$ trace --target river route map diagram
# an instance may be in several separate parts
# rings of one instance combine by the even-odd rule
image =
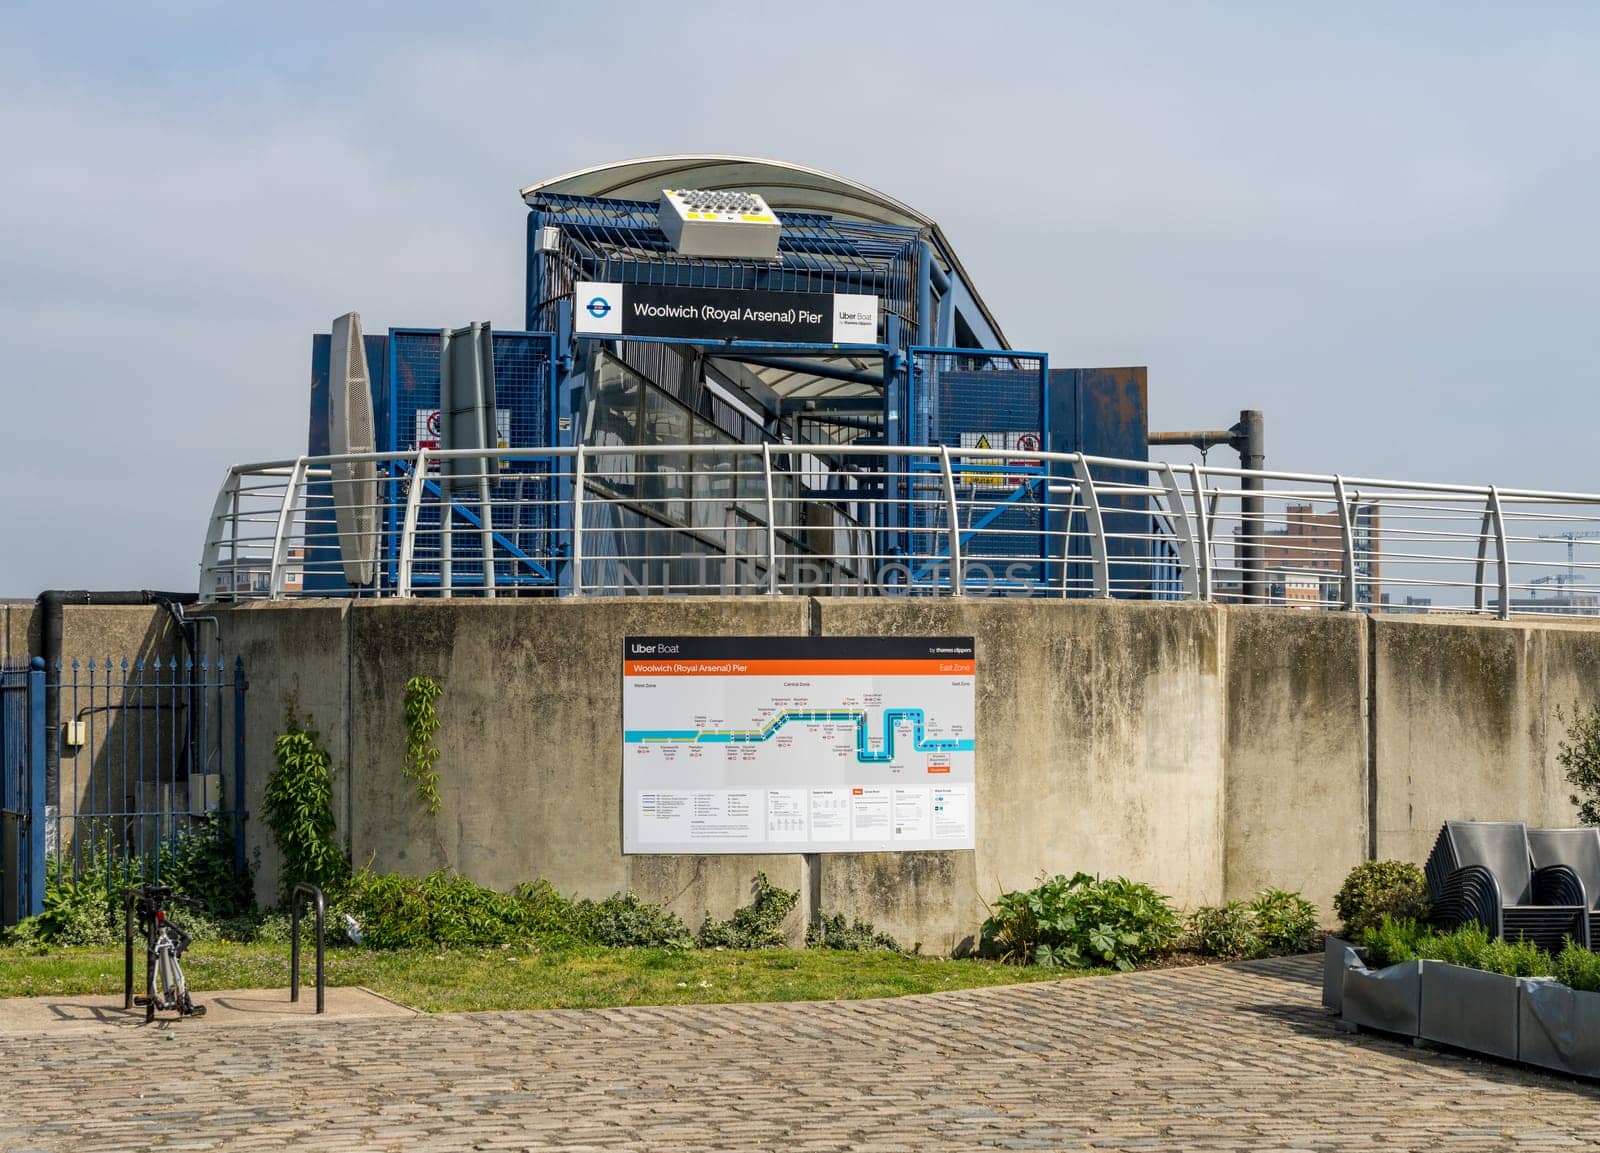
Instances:
[[[629,853],[875,851],[973,848],[975,814],[975,651],[973,638],[787,637],[651,637],[626,637],[623,651],[624,851]]]

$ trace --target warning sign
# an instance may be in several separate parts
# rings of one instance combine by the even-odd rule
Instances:
[[[958,483],[976,487],[1017,488],[1022,486],[1026,478],[1013,470],[1038,467],[1041,463],[1036,458],[1021,457],[1013,459],[993,458],[987,462],[967,460],[969,467],[958,476]],[[961,447],[975,449],[994,449],[1023,453],[1038,453],[1041,449],[1042,439],[1038,431],[962,432]]]
[[[434,450],[440,448],[440,411],[436,409],[419,409],[415,410],[414,438],[413,448]],[[498,448],[510,448],[511,413],[509,409],[497,408],[496,417]]]

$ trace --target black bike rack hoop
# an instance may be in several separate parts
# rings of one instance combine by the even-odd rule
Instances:
[[[133,988],[134,924],[133,912],[136,900],[143,894],[144,889],[136,887],[125,889],[124,902],[125,955],[125,991],[124,1010],[133,1008]]]
[[[314,884],[302,882],[294,886],[291,895],[291,1003],[297,1003],[299,998],[300,970],[300,940],[299,929],[301,917],[302,897],[309,896],[313,899],[316,937],[315,967],[316,985],[316,1014],[323,1014],[325,1010],[325,976],[324,959],[325,937],[325,898],[322,890]]]

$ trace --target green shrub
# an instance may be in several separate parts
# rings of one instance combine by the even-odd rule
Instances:
[[[1565,736],[1558,741],[1557,763],[1564,769],[1566,781],[1578,791],[1570,796],[1570,802],[1578,807],[1578,819],[1585,825],[1600,825],[1600,707],[1582,707],[1575,701],[1568,712],[1557,706],[1556,717],[1566,728]]]
[[[577,903],[570,922],[572,929],[586,941],[611,947],[646,947],[693,948],[695,939],[681,918],[659,905],[645,902],[631,892],[622,892],[598,902],[585,901]]]
[[[234,842],[231,824],[214,815],[206,815],[190,824],[175,837],[162,843],[159,856],[161,882],[172,887],[178,894],[203,901],[207,917],[220,921],[250,914],[255,908],[253,870],[248,860],[244,872],[236,875],[234,871]],[[187,924],[180,914],[180,923]]]
[[[1365,931],[1359,943],[1366,949],[1368,967],[1377,968],[1417,959],[1438,961],[1510,976],[1548,976],[1557,973],[1557,964],[1550,954],[1524,938],[1516,941],[1491,940],[1486,930],[1476,923],[1468,923],[1446,932],[1422,930],[1414,921],[1384,917],[1378,925]]]
[[[1578,945],[1568,938],[1561,952],[1553,960],[1553,975],[1563,984],[1576,990],[1595,992],[1600,992],[1600,955]]]
[[[1554,961],[1550,954],[1529,940],[1519,939],[1513,943],[1500,939],[1487,942],[1479,955],[1476,967],[1486,971],[1516,977],[1528,977],[1551,976],[1555,973]]]
[[[1385,916],[1401,921],[1412,920],[1420,923],[1426,921],[1429,911],[1427,884],[1422,871],[1413,864],[1399,861],[1363,862],[1350,871],[1334,901],[1335,909],[1344,923],[1343,934],[1346,939],[1357,940],[1367,929],[1376,927]]]
[[[1375,969],[1418,959],[1417,949],[1424,932],[1415,919],[1407,918],[1397,919],[1385,913],[1376,925],[1368,925],[1355,940],[1366,952],[1368,966]]]
[[[847,925],[843,914],[822,918],[819,923],[808,927],[806,939],[807,947],[854,951],[904,951],[894,937],[887,933],[878,932],[873,924],[856,919]]]
[[[1416,954],[1419,959],[1434,960],[1479,969],[1485,952],[1490,943],[1487,931],[1477,923],[1467,923],[1449,931],[1426,931],[1417,938]]]
[[[80,857],[75,870],[71,858],[62,860],[47,854],[43,910],[27,933],[41,941],[65,946],[80,945],[108,946],[120,943],[123,938],[121,890],[121,875],[114,875],[109,865],[109,854],[103,850]]]
[[[580,941],[587,941],[589,937],[583,925],[578,909],[586,904],[592,906],[592,902],[577,902],[564,896],[547,881],[540,879],[535,881],[518,883],[512,890],[512,895],[522,906],[522,916],[534,935],[542,939]]]
[[[1203,906],[1194,910],[1189,917],[1187,929],[1189,938],[1197,950],[1208,955],[1226,959],[1233,959],[1256,956],[1262,951],[1263,945],[1257,932],[1256,919],[1251,907],[1236,899],[1220,906]]]
[[[1170,952],[1179,937],[1180,923],[1167,898],[1146,885],[1123,878],[1101,880],[1080,872],[1070,878],[1058,874],[1030,890],[1002,893],[981,929],[981,952],[1010,963],[1066,967],[1110,966],[1127,971],[1142,961]]]
[[[1319,934],[1317,907],[1298,893],[1268,888],[1255,896],[1249,905],[1255,924],[1255,934],[1259,940],[1261,952],[1267,955],[1282,955],[1306,952],[1315,947]]]
[[[728,920],[714,921],[708,912],[697,937],[700,946],[742,949],[776,948],[787,944],[781,924],[798,903],[799,891],[782,890],[772,885],[764,873],[758,873],[754,880],[754,892],[752,904],[738,908]]]
[[[514,894],[502,894],[456,874],[441,871],[419,878],[377,873],[365,869],[357,871],[339,892],[331,918],[337,926],[341,915],[348,912],[359,923],[364,943],[379,949],[397,948],[478,946],[515,942],[538,935],[544,923],[537,911]]]
[[[296,882],[309,882],[329,891],[349,876],[349,864],[337,837],[333,812],[330,770],[331,758],[315,729],[302,725],[291,706],[285,717],[285,730],[274,742],[275,769],[268,781],[264,798],[265,820],[282,855],[283,865],[279,880],[280,897],[286,904]]]

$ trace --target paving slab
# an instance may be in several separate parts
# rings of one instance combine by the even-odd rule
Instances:
[[[0,1151],[279,1150],[457,1153],[468,1150],[878,1150],[1282,1150],[1417,1153],[1469,1150],[1600,1149],[1600,1088],[1592,1084],[1372,1036],[1341,1033],[1320,1005],[1321,957],[1151,972],[869,1001],[271,1020],[269,1027],[217,1027],[211,1018],[173,1028],[61,1028],[47,1034],[0,1034]]]
[[[147,1028],[145,1007],[124,1008],[124,996],[116,995],[61,996],[0,998],[0,1036]],[[291,1003],[287,989],[206,991],[195,999],[206,1008],[205,1016],[184,1018],[173,1012],[159,1012],[149,1025],[199,1031],[219,1028],[311,1020],[317,1020],[315,990],[302,987],[299,1001]],[[418,1012],[361,987],[335,987],[325,989],[323,1020],[416,1016]]]

